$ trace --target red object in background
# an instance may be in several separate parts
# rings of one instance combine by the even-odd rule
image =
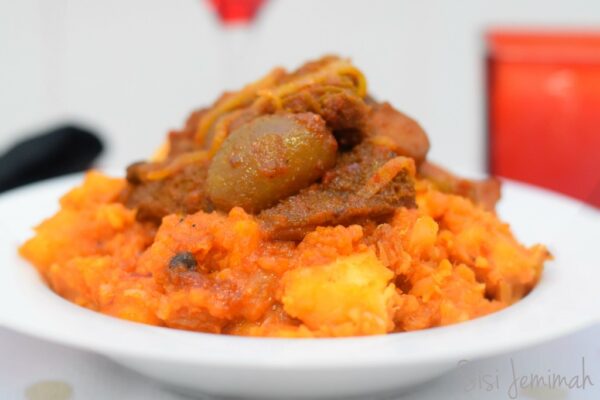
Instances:
[[[558,191],[600,207],[600,34],[582,33],[536,33],[499,31],[488,34],[487,41],[489,54],[488,65],[488,101],[490,170],[492,174],[530,183]]]
[[[220,20],[226,24],[237,24],[241,23],[246,24],[252,21],[263,4],[265,0],[209,0],[209,2],[215,9],[219,16]]]

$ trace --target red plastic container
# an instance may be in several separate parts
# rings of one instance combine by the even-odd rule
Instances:
[[[494,31],[487,35],[488,57],[488,83],[489,165],[491,173],[559,191],[600,207],[600,33],[567,33]]]

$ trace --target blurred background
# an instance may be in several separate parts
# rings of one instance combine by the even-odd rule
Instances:
[[[223,90],[238,88],[279,64],[292,69],[307,60],[330,52],[349,57],[365,72],[373,97],[386,100],[418,120],[429,134],[432,144],[431,159],[460,172],[493,173],[548,187],[600,206],[600,2],[596,0],[464,0],[460,1],[356,0],[180,0],[176,1],[158,0],[0,0],[0,154],[28,135],[65,123],[80,124],[97,133],[106,147],[96,165],[120,168],[135,160],[146,158],[159,146],[168,130],[181,126],[190,111],[213,101]]]

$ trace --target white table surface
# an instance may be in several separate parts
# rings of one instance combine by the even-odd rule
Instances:
[[[470,399],[479,400],[522,399],[539,400],[600,400],[600,324],[558,340],[514,353],[467,363],[453,372],[397,398],[404,400]],[[103,400],[107,399],[140,400],[184,400],[188,398],[167,391],[154,382],[122,367],[102,356],[69,348],[29,337],[4,329],[0,329],[0,400]],[[585,364],[586,389],[569,389],[563,386],[552,390],[539,384],[533,386],[526,382],[526,387],[515,392],[512,383],[515,375],[519,379],[526,376],[530,382],[531,373],[543,376],[554,373],[569,379],[578,376],[583,381],[582,360]],[[492,386],[486,386],[485,381],[492,382]],[[44,383],[54,382],[51,386]]]

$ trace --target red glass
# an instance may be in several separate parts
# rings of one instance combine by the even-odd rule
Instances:
[[[534,184],[565,193],[600,207],[600,33],[564,33],[495,31],[487,36],[488,54],[488,99],[490,171],[494,174]]]
[[[263,4],[265,0],[209,0],[209,3],[213,6],[222,22],[226,24],[250,23],[254,18]]]

